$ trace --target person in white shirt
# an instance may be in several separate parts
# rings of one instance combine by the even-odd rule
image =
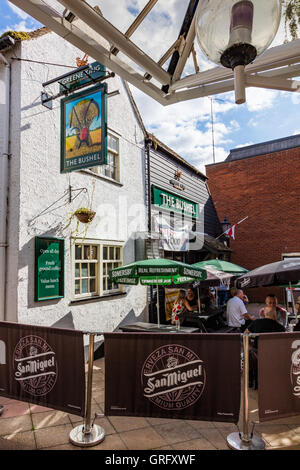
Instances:
[[[226,314],[227,318],[228,326],[235,328],[241,329],[243,331],[249,322],[245,320],[252,320],[255,318],[248,314],[247,310],[245,306],[244,301],[245,296],[243,290],[238,289],[234,292],[234,296],[227,302],[227,309]]]

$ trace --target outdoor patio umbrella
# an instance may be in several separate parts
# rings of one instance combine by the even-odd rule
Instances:
[[[300,257],[298,258],[289,258],[279,261],[261,266],[244,274],[237,279],[237,287],[248,287],[273,286],[278,286],[289,283],[290,284],[296,284],[300,278]]]
[[[181,284],[196,280],[203,280],[207,278],[207,273],[204,268],[196,267],[183,263],[163,258],[156,258],[139,261],[123,266],[111,270],[109,274],[111,280],[116,283],[121,284],[126,284],[137,285],[139,281],[143,285],[157,285],[157,311],[158,327],[160,326],[159,313],[159,307],[158,286],[160,285]]]
[[[300,257],[296,258],[289,258],[262,266],[248,272],[237,279],[237,287],[242,288],[275,286],[279,286],[288,283],[291,289],[292,284],[297,284],[300,278]],[[297,314],[295,308],[293,296],[292,295],[293,307],[297,320]]]
[[[231,274],[231,277],[238,276],[247,272],[247,269],[233,263],[224,260],[214,259],[209,260],[205,260],[194,264],[191,266],[201,267],[211,269],[215,269],[220,276],[222,272],[224,276],[226,275],[224,273]],[[223,281],[221,280],[220,284],[228,283],[228,279],[226,277],[223,277]],[[216,305],[218,305],[218,297],[216,294]],[[217,289],[218,284],[214,284]]]
[[[222,272],[228,273],[239,276],[244,273],[248,272],[248,270],[240,266],[230,262],[224,260],[216,259],[212,259],[203,261],[194,264],[191,266],[204,267],[202,268],[211,267],[219,271],[224,271]]]

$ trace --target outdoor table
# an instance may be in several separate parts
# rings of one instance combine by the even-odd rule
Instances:
[[[200,331],[205,332],[207,331],[203,322],[204,322],[210,317],[207,315],[203,315],[196,311],[189,313],[184,316],[184,326],[186,323],[187,327],[198,327]]]
[[[223,314],[223,308],[213,308],[211,307],[205,310],[200,313],[198,311],[190,312],[189,314],[185,314],[184,319],[184,325],[190,327],[194,326],[199,328],[203,332],[213,331],[218,329],[220,323],[217,318]]]
[[[185,327],[181,326],[179,330],[177,330],[175,325],[160,325],[160,327],[154,323],[150,323],[138,322],[133,324],[123,325],[119,327],[121,331],[126,332],[140,332],[175,333],[192,333],[199,332],[199,328],[193,327]]]

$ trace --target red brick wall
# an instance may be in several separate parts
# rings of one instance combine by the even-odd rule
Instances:
[[[221,222],[225,215],[231,223],[236,223],[248,215],[248,219],[236,227],[236,240],[231,239],[230,246],[233,250],[231,261],[252,270],[261,265],[280,260],[282,253],[300,252],[300,147],[288,150],[224,163],[206,166],[208,185]],[[275,293],[275,288],[248,290],[252,301],[263,301],[267,290]]]

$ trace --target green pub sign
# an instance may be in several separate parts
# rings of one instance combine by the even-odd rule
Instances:
[[[173,212],[181,214],[185,216],[198,219],[199,213],[198,204],[194,202],[180,197],[174,194],[156,187],[152,185],[153,199],[153,204],[161,209],[164,209]]]
[[[55,299],[64,297],[64,239],[37,237],[35,239],[35,301],[39,301]]]
[[[60,92],[67,90],[69,91],[74,90],[80,86],[86,85],[87,86],[91,84],[96,80],[101,78],[105,76],[106,72],[106,67],[98,62],[94,62],[89,65],[89,69],[83,71],[75,72],[71,75],[63,79],[59,82],[60,86]]]

